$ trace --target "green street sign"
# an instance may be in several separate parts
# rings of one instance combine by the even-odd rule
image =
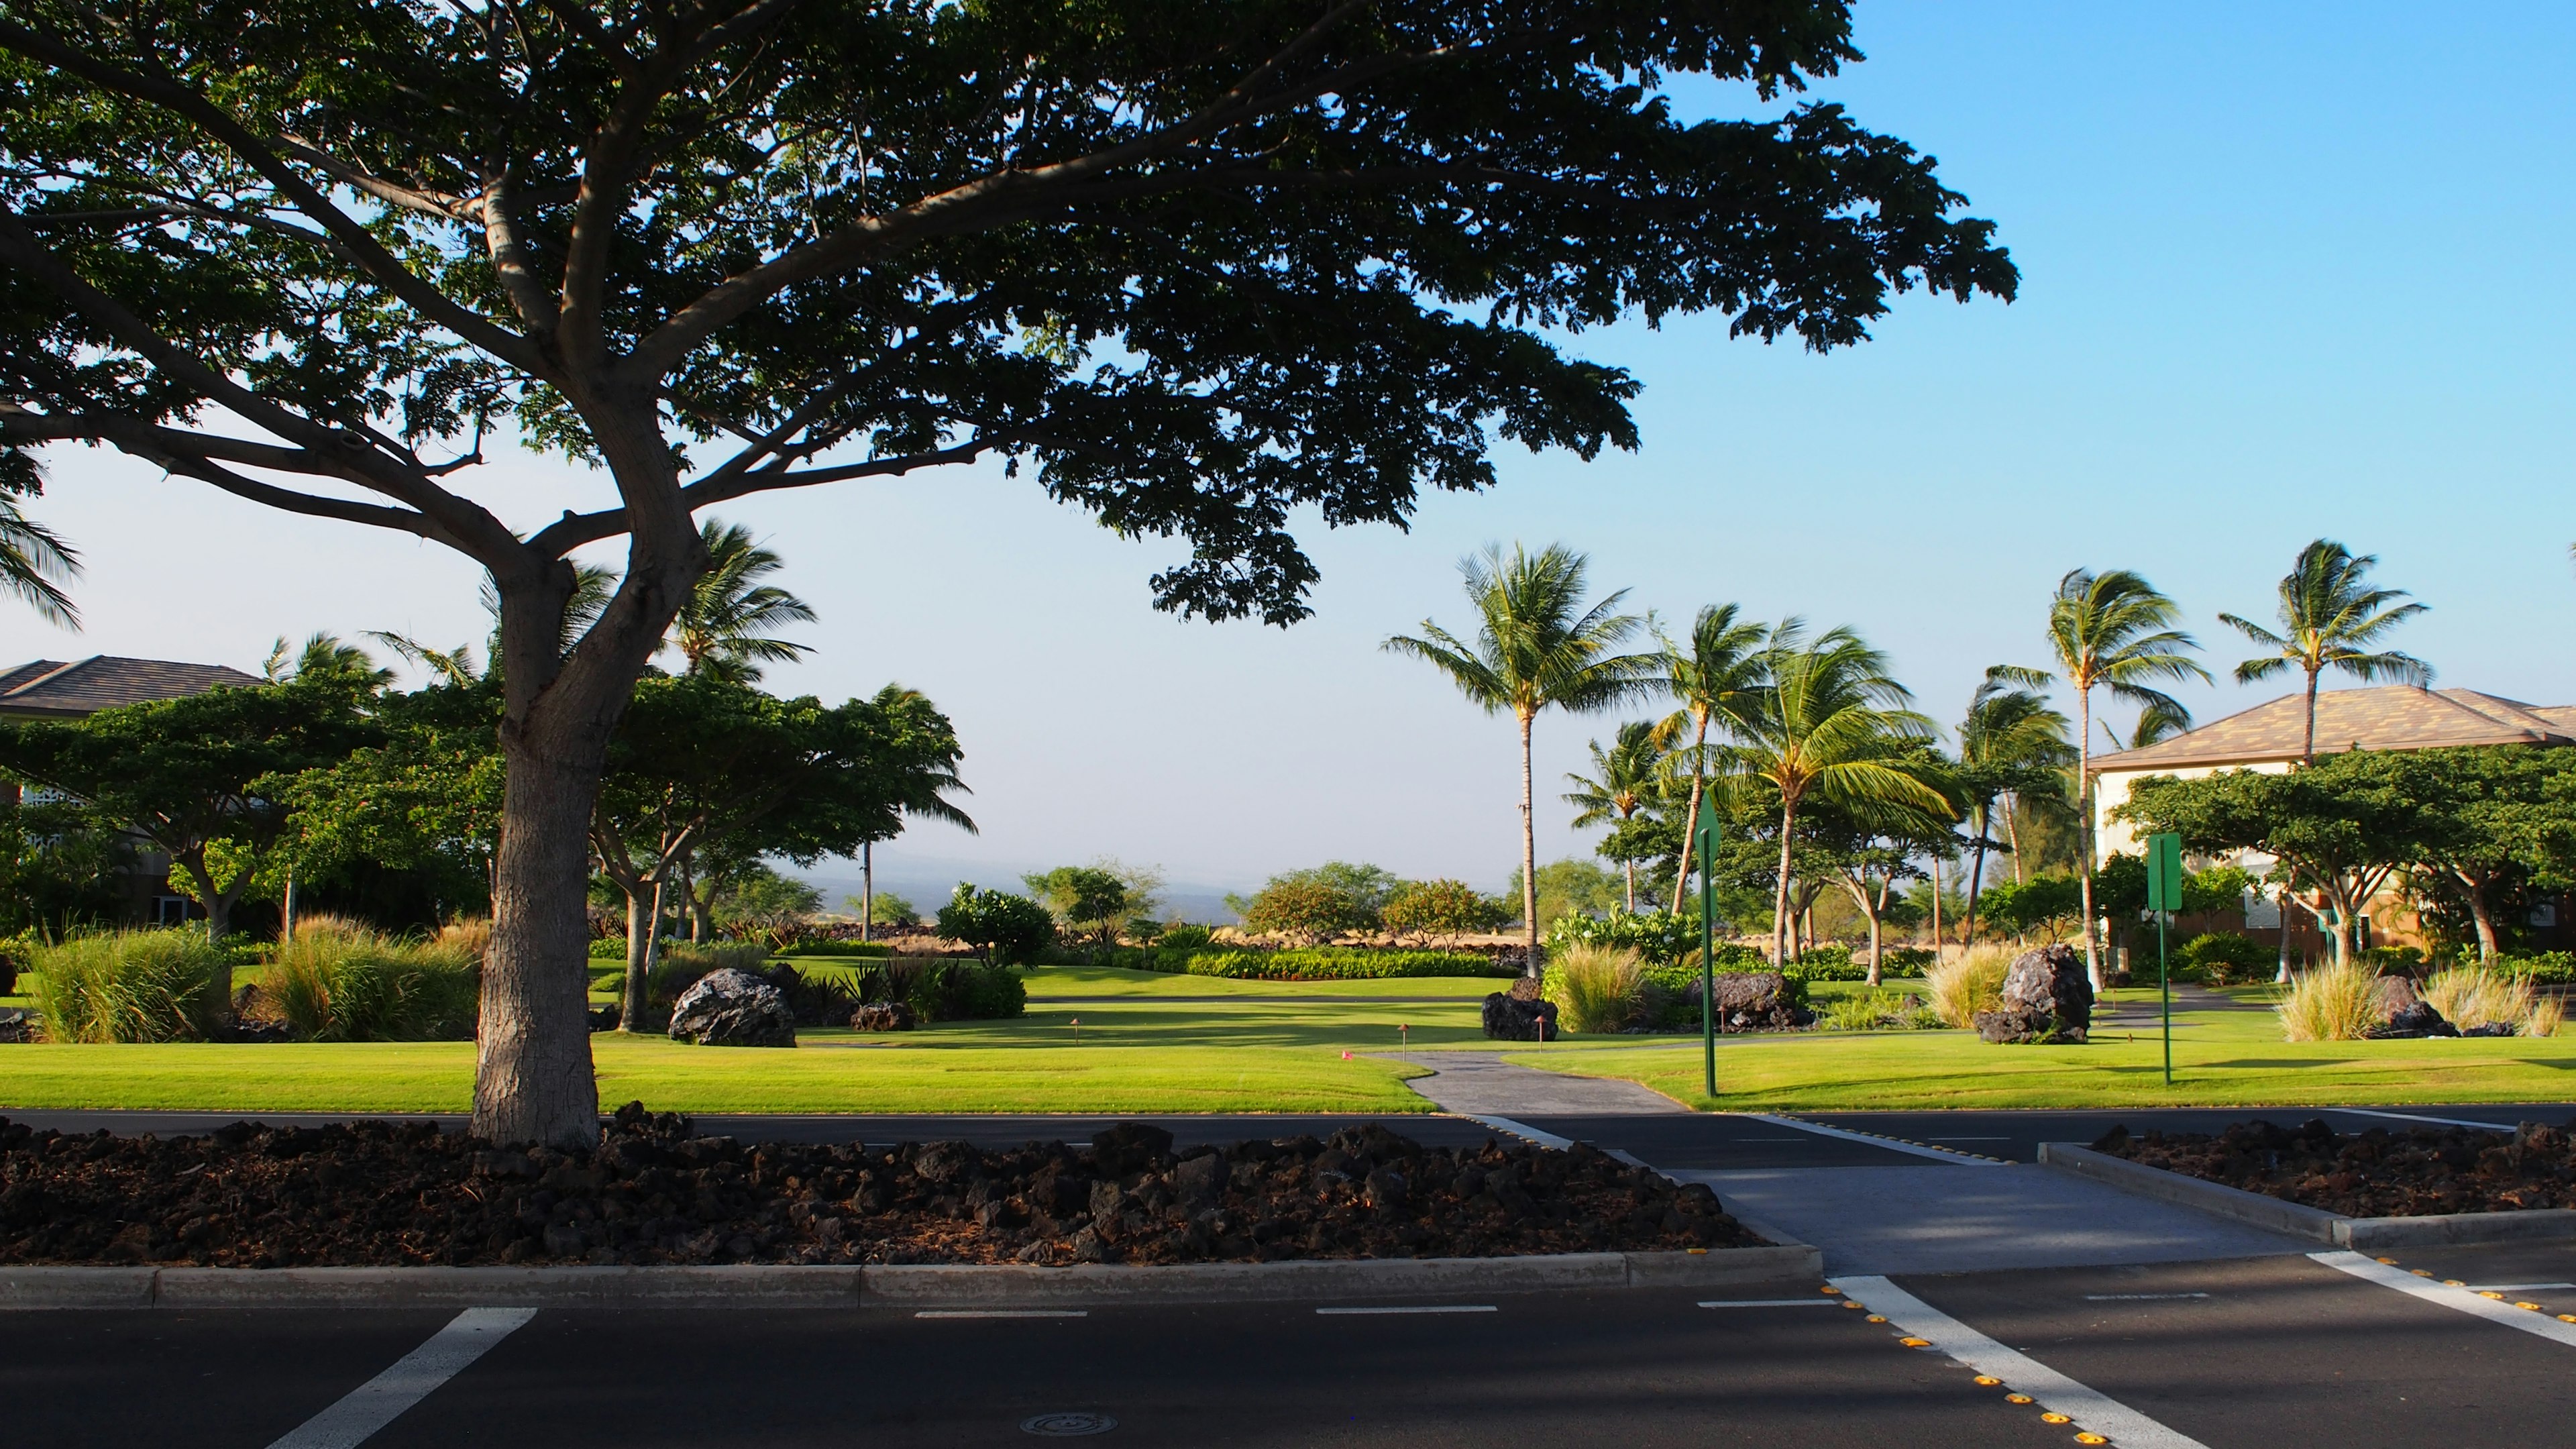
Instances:
[[[2146,854],[2147,876],[2147,909],[2160,912],[2178,912],[2182,909],[2184,877],[2180,836],[2166,832],[2148,837]]]

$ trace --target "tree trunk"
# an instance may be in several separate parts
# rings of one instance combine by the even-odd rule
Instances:
[[[1962,940],[1963,951],[1972,948],[1987,840],[1992,822],[1993,807],[1989,804],[1978,811],[1977,836],[1970,879],[1966,885],[1966,906]]]
[[[864,942],[871,940],[873,909],[872,841],[863,841],[861,861],[862,867],[861,919],[859,939]]]
[[[649,978],[653,953],[653,937],[657,914],[650,908],[641,879],[631,883],[621,882],[627,902],[627,953],[620,1014],[619,1031],[631,1034],[643,1031],[649,1003]]]
[[[2461,879],[2465,888],[2473,919],[2481,964],[2492,964],[2498,952],[2497,934],[2482,882],[2462,874]]]
[[[2306,672],[2304,731],[2302,758],[2302,765],[2313,766],[2315,749],[2315,722],[2319,675],[2318,669],[2310,668]]]
[[[2279,916],[2279,934],[2276,984],[2286,985],[2292,982],[2291,952],[2290,899],[2288,887],[2284,885],[2275,890]]]
[[[215,890],[201,848],[188,858],[173,854],[173,861],[182,868],[197,888],[200,903],[206,913],[206,933],[209,944],[218,946],[229,924],[231,894]],[[233,987],[231,959],[227,955],[222,966],[210,975],[206,987],[208,1010],[215,1019],[222,1020],[230,1014]],[[236,889],[249,877],[246,869],[235,880]]]
[[[1635,861],[1629,860],[1623,863],[1625,886],[1624,892],[1625,908],[1628,914],[1635,915]]]
[[[506,820],[497,872],[493,935],[481,980],[474,1132],[494,1142],[586,1147],[597,1143],[597,1097],[590,1056],[586,1002],[588,830],[605,753],[604,736],[595,747],[548,758],[504,730],[507,757]]]
[[[1540,974],[1537,893],[1535,877],[1534,796],[1532,745],[1532,716],[1526,712],[1518,714],[1521,760],[1521,786],[1520,815],[1522,828],[1525,947],[1525,971],[1534,978]]]
[[[2016,886],[2026,883],[2023,864],[2023,853],[2018,841],[2018,811],[2020,802],[2017,790],[2007,804],[2004,818],[2008,843],[2013,860]]]
[[[1941,857],[1937,851],[1931,857],[1931,917],[1933,952],[1936,963],[1945,958],[1945,942],[1942,917],[1942,890]]]
[[[2093,885],[2093,819],[2089,756],[2089,686],[2080,691],[2079,769],[2077,810],[2080,887],[2083,934],[2088,980],[2097,996],[2107,988],[2097,945]]]
[[[1795,805],[1787,802],[1783,809],[1780,855],[1775,891],[1775,913],[1773,935],[1775,969],[1784,969],[1789,959],[1789,933],[1794,929],[1790,909],[1790,884]]]
[[[1692,794],[1686,817],[1685,830],[1671,911],[1679,915],[1684,903],[1686,885],[1693,857],[1692,852],[1704,794],[1705,742],[1709,724],[1707,714],[1697,714],[1697,730],[1695,735]],[[1702,870],[1707,868],[1706,862],[1702,862]]]

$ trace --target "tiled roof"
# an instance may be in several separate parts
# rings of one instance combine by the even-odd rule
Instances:
[[[2317,698],[2315,745],[2320,755],[2355,749],[2407,750],[2485,744],[2576,744],[2576,706],[2537,706],[2465,689],[2425,690],[2406,685],[2322,691]],[[2304,696],[2293,693],[2144,748],[2095,757],[2094,769],[2126,771],[2298,759],[2301,753],[2305,719]]]
[[[0,673],[0,716],[79,718],[112,707],[199,694],[221,686],[253,686],[263,682],[260,678],[225,666],[102,656],[74,662],[39,660]]]

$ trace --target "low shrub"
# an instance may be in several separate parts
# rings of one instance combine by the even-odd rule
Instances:
[[[1760,972],[1772,969],[1769,959],[1759,948],[1736,942],[1720,941],[1715,943],[1713,957],[1715,974]],[[1692,948],[1675,958],[1670,964],[1696,980],[1700,969],[1700,952],[1695,943]],[[1649,960],[1650,970],[1657,964]]]
[[[2379,972],[2359,961],[2321,966],[2295,975],[2276,1010],[2282,1022],[2286,1041],[2335,1041],[2363,1039],[2380,1021]]]
[[[1018,1018],[1025,1014],[1026,983],[1018,971],[965,957],[897,956],[882,958],[857,958],[845,964],[800,966],[809,987],[827,988],[853,1003],[904,1002],[924,1022]],[[842,1010],[840,1020],[846,1023],[848,1011]]]
[[[1882,952],[1881,963],[1881,976],[1915,977],[1921,975],[1937,958],[1937,953],[1930,948],[1916,947],[1891,947]]]
[[[588,958],[595,961],[604,960],[624,961],[628,954],[626,940],[622,937],[597,937],[591,940],[587,949]]]
[[[1972,1030],[1976,1013],[1998,1007],[2001,989],[2013,956],[2000,945],[1979,946],[1928,967],[1925,974],[1930,1011],[1946,1026]]]
[[[1213,929],[1203,924],[1182,923],[1172,925],[1163,930],[1154,943],[1157,949],[1166,952],[1189,952],[1205,949],[1213,942]]]
[[[275,946],[263,996],[268,1010],[306,1039],[326,1041],[403,1041],[471,1039],[477,1021],[480,957],[463,942],[400,940],[337,918],[300,919],[293,939]]]
[[[1542,974],[1542,995],[1559,1007],[1561,1023],[1566,1030],[1579,1033],[1605,1033],[1621,1031],[1633,1023],[1639,1014],[1643,964],[1641,953],[1633,947],[1576,944],[1562,947]]]
[[[36,1000],[48,1040],[56,1042],[158,1042],[214,1039],[222,1033],[227,1013],[221,986],[232,968],[228,955],[198,932],[183,928],[105,933],[80,937],[35,952]]]
[[[1044,906],[1029,898],[960,882],[950,902],[939,910],[935,927],[940,938],[962,942],[995,966],[1035,963],[1057,941],[1058,929],[1054,916]]]
[[[2576,954],[2565,951],[2551,951],[2526,955],[2506,953],[2498,955],[2497,967],[2537,984],[2554,985],[2576,985]]]
[[[1703,936],[1699,918],[1666,911],[1616,912],[1603,918],[1575,912],[1559,917],[1548,929],[1545,940],[1551,952],[1578,946],[1636,949],[1643,962],[1670,962],[1695,954]]]
[[[1190,953],[1182,969],[1191,975],[1248,980],[1347,980],[1446,976],[1513,976],[1520,973],[1490,956],[1475,953],[1355,948],[1304,948],[1276,950],[1221,950]]]
[[[2171,964],[2185,968],[2193,976],[2221,986],[2271,978],[2278,971],[2278,944],[2267,944],[2248,936],[2229,932],[2210,932],[2194,936],[2174,953]]]
[[[1852,1031],[1908,1030],[1940,1027],[1943,1023],[1939,1015],[1914,995],[1885,990],[1844,995],[1827,1002],[1818,1010],[1818,1025],[1830,1029]]]
[[[1855,962],[1849,947],[1838,944],[1829,944],[1810,949],[1783,969],[1783,975],[1806,982],[1827,981],[1865,981],[1868,976],[1867,968]]]
[[[2436,972],[2424,981],[2421,996],[2446,1019],[2462,1029],[2500,1024],[2523,1025],[2535,1006],[2535,989],[2529,980],[2473,965]]]

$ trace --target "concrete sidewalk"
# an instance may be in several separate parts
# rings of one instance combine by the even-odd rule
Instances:
[[[1670,1170],[1669,1177],[1708,1184],[1726,1204],[1823,1250],[1828,1273],[1908,1274],[2168,1262],[2303,1253],[2315,1244],[2030,1166],[1974,1171],[1928,1164],[1920,1166],[1833,1167],[1704,1171]]]
[[[1585,1117],[1631,1115],[1691,1115],[1680,1103],[1633,1082],[1570,1075],[1507,1064],[1497,1052],[1444,1051],[1432,1053],[1380,1053],[1374,1055],[1433,1068],[1435,1075],[1407,1082],[1412,1089],[1448,1112],[1469,1116],[1525,1120],[1530,1117]]]

